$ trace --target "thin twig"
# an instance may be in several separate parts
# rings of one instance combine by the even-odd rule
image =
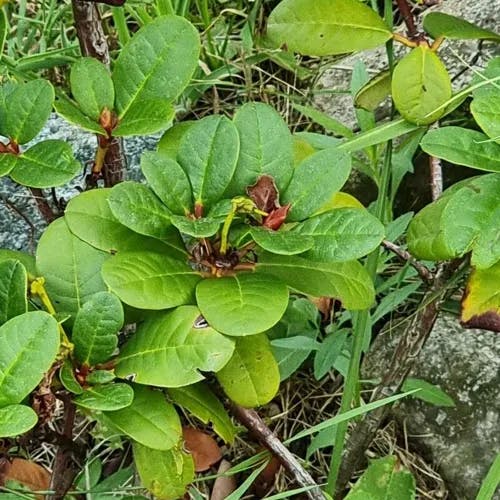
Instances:
[[[41,189],[37,188],[29,188],[41,214],[48,224],[55,220],[59,216],[53,210],[46,199]]]
[[[414,39],[418,36],[418,32],[412,12],[410,7],[406,0],[396,0],[397,2],[398,8],[402,16],[404,21],[407,28],[407,35],[410,39]]]
[[[384,247],[392,252],[403,260],[407,262],[413,267],[415,268],[421,278],[425,281],[429,283],[433,281],[434,277],[433,273],[423,264],[415,259],[410,253],[392,242],[387,240],[383,240],[382,243]]]
[[[432,199],[433,201],[437,200],[441,195],[443,191],[443,176],[441,160],[434,156],[429,157],[430,176],[431,182],[430,180]],[[431,126],[431,129],[435,129],[439,128],[439,123],[437,122]]]
[[[305,487],[315,487],[309,490],[305,494],[312,500],[325,500],[325,497],[319,487],[310,474],[306,471],[295,457],[272,432],[254,410],[244,408],[233,404],[232,410],[236,418],[248,429],[253,432],[260,442],[274,454],[280,461],[284,467],[295,479],[300,486]]]

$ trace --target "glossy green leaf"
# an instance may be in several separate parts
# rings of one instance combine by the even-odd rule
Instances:
[[[415,480],[411,473],[401,467],[396,456],[388,456],[381,458],[372,460],[366,470],[345,498],[348,500],[384,500],[388,499],[409,500],[415,500],[416,488]]]
[[[195,271],[185,262],[171,258],[165,255],[146,251],[138,251],[134,252],[123,252],[111,258],[103,267],[103,276],[104,280],[111,290],[125,303],[140,309],[165,309],[194,302],[194,292],[196,285],[201,278],[199,274]]]
[[[173,160],[177,160],[178,151],[183,138],[188,129],[192,127],[196,122],[192,120],[187,120],[175,124],[165,132],[158,143],[157,152]]]
[[[305,254],[306,258],[322,262],[340,262],[358,259],[368,254],[380,244],[385,234],[385,229],[382,223],[365,209],[351,208],[338,208],[310,218],[296,226],[292,231],[313,239],[315,245]]]
[[[4,153],[0,154],[0,176],[8,175],[15,166],[18,160],[18,158],[16,155],[8,153]]]
[[[0,409],[0,438],[15,437],[25,433],[35,426],[38,420],[37,415],[32,408],[24,405],[8,405]]]
[[[25,268],[27,272],[33,276],[37,274],[35,260],[34,256],[22,251],[17,251],[8,249],[4,249],[0,248],[0,262],[3,262],[7,260],[18,260]]]
[[[112,110],[114,106],[114,88],[110,73],[108,69],[103,63],[92,57],[83,57],[78,59],[71,67],[70,78],[71,91],[73,96],[83,113],[92,119],[97,122],[104,108]]]
[[[123,308],[118,298],[109,292],[100,292],[91,296],[77,313],[72,332],[72,341],[74,345],[74,354],[79,363],[91,366],[108,361],[118,346],[118,332],[122,328],[124,320]]]
[[[451,397],[438,387],[424,380],[413,378],[407,378],[404,383],[401,390],[405,392],[417,389],[419,391],[415,393],[413,397],[431,404],[435,406],[448,407],[454,407],[455,403]]]
[[[214,115],[203,118],[191,127],[184,135],[179,149],[178,158],[179,163],[189,177],[195,203],[208,208],[218,201],[222,196],[232,178],[235,169],[240,147],[238,132],[234,124],[224,116]]]
[[[104,129],[95,121],[86,116],[74,102],[67,97],[61,94],[60,93],[54,103],[54,108],[57,113],[70,123],[88,131],[104,135],[105,133]]]
[[[196,289],[197,302],[201,312],[211,326],[226,335],[239,336],[253,335],[264,331],[272,327],[280,320],[286,309],[288,302],[288,290],[285,284],[274,277],[261,274],[239,273],[234,275],[213,279],[205,279],[200,282]]]
[[[500,277],[500,260],[490,267],[485,269],[474,269],[470,275],[467,284],[461,308],[461,320],[463,325],[470,328],[477,328],[486,329],[500,333],[500,297],[498,284]]]
[[[137,443],[133,443],[133,449],[134,461],[138,471],[143,486],[159,500],[176,500],[184,495],[188,485],[193,481],[195,477],[194,464],[192,456],[182,450],[181,446],[165,451],[154,450]]]
[[[53,222],[44,232],[39,242],[36,255],[38,272],[45,278],[45,287],[57,311],[61,313],[67,313],[75,315],[85,302],[94,294],[101,291],[106,291],[106,286],[101,277],[101,266],[108,257],[105,253],[95,249],[72,234],[69,230],[63,218]]]
[[[330,148],[318,152],[306,158],[295,170],[290,184],[280,199],[282,204],[290,203],[292,207],[286,220],[295,221],[304,220],[323,206],[344,184],[348,178],[351,170],[351,157],[335,148]]]
[[[185,255],[185,248],[176,229],[171,227],[166,240],[161,241],[157,239],[138,234],[122,224],[114,217],[108,202],[111,188],[101,188],[84,192],[70,200],[65,211],[65,219],[69,228],[73,234],[95,248],[111,253],[126,251],[141,250],[155,251],[159,253],[168,252],[181,258]]]
[[[437,109],[451,98],[452,92],[450,77],[444,64],[436,54],[427,47],[421,45],[413,49],[400,60],[394,70],[392,80],[392,95],[396,108],[407,121],[420,125],[432,123],[441,117],[445,113],[445,108]]]
[[[167,207],[172,213],[180,215],[186,215],[192,212],[193,204],[190,182],[185,172],[179,164],[174,160],[159,152],[146,152],[141,157],[141,169],[145,176],[149,185],[158,197]]]
[[[52,86],[48,81],[41,79],[37,79],[24,83],[18,83],[3,102],[4,110],[1,114],[5,116],[0,125],[0,134],[14,140],[19,144],[24,144],[36,137],[43,127],[50,115],[54,98],[54,90]]]
[[[68,143],[58,140],[46,140],[36,144],[16,157],[15,165],[10,173],[11,178],[18,183],[26,186],[38,188],[48,188],[62,185],[68,182],[76,176],[81,168],[80,163],[74,158],[72,148]]]
[[[252,237],[257,244],[263,249],[273,253],[284,255],[293,255],[302,253],[312,248],[314,244],[313,238],[290,231],[275,231],[269,230],[263,227],[251,227],[251,233]]]
[[[220,400],[216,397],[207,384],[200,382],[199,383],[177,388],[172,388],[168,389],[168,393],[174,403],[186,410],[200,420],[205,424],[212,423],[213,430],[228,444],[232,444],[236,433],[236,429],[232,421]]]
[[[421,146],[424,151],[430,155],[444,159],[449,162],[491,172],[500,172],[500,145],[490,140],[486,135],[474,130],[453,126],[446,127],[430,130],[424,137],[421,142]]]
[[[135,441],[143,445],[156,450],[170,450],[181,440],[182,432],[180,420],[172,404],[168,403],[163,392],[139,385],[134,385],[134,399],[131,405],[120,410],[105,413],[106,418],[110,420],[113,426],[121,432]]]
[[[64,388],[70,392],[74,394],[83,394],[84,390],[78,381],[77,381],[72,363],[70,360],[66,359],[59,372],[59,378]]]
[[[498,196],[500,189],[500,174],[489,174],[463,181],[453,186],[444,192],[442,197],[419,212],[410,223],[407,236],[408,246],[411,253],[418,258],[429,260],[447,260],[461,256],[472,250],[472,262],[479,267],[489,267],[500,259],[500,244],[496,235],[499,227],[498,216],[500,212],[500,200]]]
[[[240,108],[235,115],[234,122],[239,134],[241,143],[238,161],[228,192],[231,196],[244,195],[247,186],[253,185],[259,177],[266,174],[272,176],[279,190],[284,190],[289,183],[293,172],[293,149],[292,136],[286,124],[281,117],[271,106],[261,103],[247,103]]]
[[[120,377],[132,377],[137,383],[163,387],[181,387],[205,379],[200,372],[219,371],[230,359],[234,349],[234,343],[210,327],[201,319],[199,308],[192,306],[182,306],[168,312],[163,312],[152,316],[139,326],[136,333],[124,346],[118,359],[115,373]]]
[[[113,371],[109,370],[94,370],[87,376],[85,380],[87,384],[94,385],[98,385],[107,384],[115,380],[116,378]]]
[[[229,361],[215,376],[230,399],[240,405],[248,408],[260,406],[270,402],[277,393],[279,388],[280,376],[277,363],[273,356],[268,338],[264,333],[257,336],[236,338],[235,352]]]
[[[340,54],[373,48],[383,44],[392,37],[391,32],[385,23],[371,8],[356,0],[315,0],[313,4],[308,0],[284,0],[274,9],[269,18],[268,25],[268,35],[275,44],[280,46],[285,43],[288,49],[305,55],[318,56]]]
[[[44,312],[37,311],[22,314],[11,319],[0,327],[0,407],[7,405],[20,403],[37,385],[55,360],[59,346],[59,334],[57,322],[53,317]]]
[[[144,26],[138,31],[121,51],[115,63],[112,76],[115,88],[115,106],[120,118],[124,116],[132,106],[144,100],[164,99],[171,102],[176,99],[187,85],[197,66],[200,46],[198,34],[195,28],[184,18],[175,16],[165,16],[158,18]]]
[[[477,495],[476,500],[492,500],[500,484],[500,453],[498,453],[492,463],[485,478],[483,480],[479,491]]]
[[[106,385],[89,387],[81,394],[76,396],[73,400],[75,404],[82,407],[90,410],[105,411],[110,411],[119,410],[127,407],[131,405],[134,398],[134,391],[129,385],[122,383],[114,383]]]
[[[183,234],[198,238],[203,238],[210,237],[216,234],[222,224],[222,220],[208,217],[197,219],[191,219],[184,216],[173,215],[171,218],[172,225],[178,229]]]
[[[483,131],[487,134],[489,138],[494,140],[496,143],[500,143],[500,89],[494,88],[488,93],[475,96],[471,104],[470,108],[474,118]]]
[[[27,312],[27,275],[26,270],[20,262],[15,260],[8,260],[4,261],[0,261],[0,326],[11,318]]]
[[[142,100],[136,102],[128,108],[127,112],[120,118],[118,126],[113,131],[113,135],[117,137],[123,136],[142,135],[152,134],[170,127],[175,114],[173,104],[165,99],[155,98],[154,99]]]
[[[108,202],[114,217],[122,224],[140,234],[160,239],[166,238],[171,224],[170,221],[171,212],[166,208],[149,188],[136,182],[131,181],[127,182],[123,182],[113,187],[109,196]]]
[[[500,41],[500,35],[491,31],[479,27],[463,19],[441,12],[430,12],[425,16],[423,26],[425,31],[431,35],[435,39],[442,37],[453,39],[483,39],[496,41]]]
[[[371,306],[374,300],[374,290],[372,281],[363,266],[356,261],[337,263],[326,263],[316,262],[296,256],[280,256],[267,253],[259,255],[259,261],[256,267],[258,271],[272,274],[286,283],[290,287],[301,293],[319,297],[324,296],[336,298],[342,302],[345,308],[354,310],[367,308]]]
[[[391,92],[391,84],[392,80],[390,70],[384,70],[373,77],[356,93],[354,101],[356,107],[359,107],[369,111],[375,111],[379,104],[389,96]]]
[[[6,40],[8,28],[7,20],[4,9],[0,9],[0,54],[3,54],[5,42]]]

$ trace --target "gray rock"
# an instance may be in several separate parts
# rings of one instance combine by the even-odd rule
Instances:
[[[349,90],[354,65],[360,60],[366,65],[368,73],[372,76],[387,68],[387,58],[385,48],[381,47],[373,50],[365,51],[343,58],[328,66],[320,77],[315,92],[314,106],[328,114],[338,119],[348,126],[353,127],[357,125],[352,99],[349,94],[341,93]],[[491,42],[479,42],[475,40],[449,40],[440,48],[439,53],[448,69],[453,80],[454,90],[460,90],[471,81],[475,70],[483,68],[494,55],[500,53],[498,44]],[[498,13],[500,6],[500,0],[479,0],[475,2],[469,2],[462,0],[442,0],[439,4],[429,8],[427,12],[444,12],[467,20],[484,28],[498,31],[500,26],[500,19]],[[400,57],[409,50],[398,43],[394,43],[396,57]],[[396,31],[404,33],[404,26],[400,26]],[[386,107],[379,110],[382,115],[386,114]]]
[[[411,375],[437,385],[453,398],[456,404],[455,408],[437,407],[416,399],[408,399],[393,410],[393,414],[400,423],[405,425],[411,443],[438,467],[440,473],[456,500],[473,500],[494,458],[500,451],[500,341],[497,333],[462,328],[455,316],[444,314],[439,317]],[[363,370],[366,377],[379,377],[387,366],[401,330],[395,329],[379,336],[375,341],[371,352],[365,360]],[[500,492],[495,498],[500,499]]]
[[[5,248],[33,252],[37,241],[46,225],[39,213],[29,190],[3,177],[0,181],[0,248]],[[83,187],[85,176],[84,166],[90,164],[94,158],[96,147],[96,138],[94,134],[85,132],[78,128],[69,124],[57,115],[53,114],[32,144],[49,139],[63,140],[71,144],[76,158],[82,163],[82,172],[69,184],[55,189],[55,195],[57,199],[63,198],[67,201],[78,194],[78,188]],[[124,140],[124,145],[127,162],[127,178],[137,180],[141,178],[140,167],[140,157],[145,150],[155,150],[160,135],[151,136],[129,137]],[[45,190],[46,197],[51,201],[52,195],[49,190]],[[21,213],[25,216],[26,220],[21,217]]]

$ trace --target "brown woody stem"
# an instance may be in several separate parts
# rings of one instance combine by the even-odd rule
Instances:
[[[428,282],[432,282],[434,278],[433,273],[424,265],[418,261],[407,251],[403,249],[394,243],[387,240],[383,240],[382,244],[385,248],[389,250],[416,269],[419,275],[424,281]]]
[[[49,224],[57,218],[58,216],[53,210],[46,199],[41,189],[37,188],[29,188],[32,195],[34,199],[41,214],[45,220]]]
[[[402,16],[407,28],[407,34],[410,39],[416,38],[418,36],[418,32],[416,27],[414,18],[407,0],[396,0],[399,10]]]

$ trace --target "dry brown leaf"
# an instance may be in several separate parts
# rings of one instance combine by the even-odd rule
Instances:
[[[213,465],[221,460],[222,456],[221,450],[215,440],[209,435],[197,429],[190,427],[183,427],[183,437],[186,450],[192,454],[196,472],[202,472],[208,470]]]
[[[237,489],[237,484],[235,475],[226,476],[222,475],[216,479],[213,486],[210,498],[210,500],[224,500],[233,492]],[[219,466],[217,473],[218,475],[223,474],[229,470],[232,466],[231,463],[226,460],[222,460]]]
[[[252,490],[258,498],[262,498],[269,493],[273,486],[275,482],[276,477],[281,467],[281,463],[274,455],[267,465],[260,473],[256,478],[252,486]]]
[[[8,481],[15,481],[27,487],[33,491],[45,491],[49,489],[51,476],[47,470],[34,462],[19,458],[15,458],[10,462],[4,461],[1,473],[2,472],[0,479],[0,485],[4,484]],[[37,500],[43,500],[44,495],[36,495]]]

